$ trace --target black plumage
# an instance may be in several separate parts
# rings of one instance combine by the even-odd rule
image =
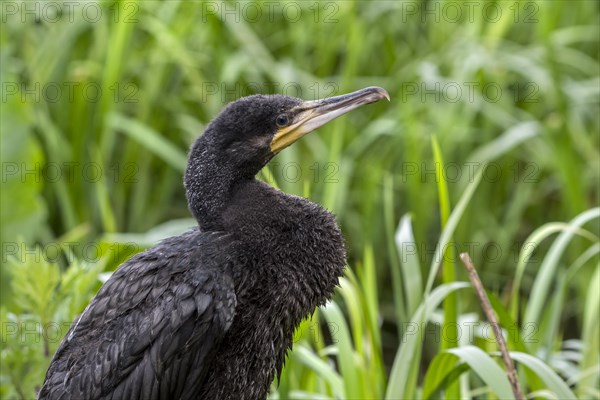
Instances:
[[[209,125],[192,147],[184,182],[190,210],[198,222],[198,227],[180,236],[168,238],[153,248],[136,255],[119,267],[71,327],[54,357],[39,395],[39,399],[264,399],[275,375],[280,373],[296,327],[319,306],[330,298],[346,264],[343,238],[332,214],[304,198],[285,194],[254,178],[274,155],[304,135],[349,110],[388,96],[382,88],[369,88],[346,95],[308,103],[288,96],[250,96],[229,104]]]

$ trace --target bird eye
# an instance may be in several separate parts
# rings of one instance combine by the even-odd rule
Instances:
[[[276,122],[277,126],[282,127],[288,125],[289,120],[287,116],[288,115],[283,114],[281,115],[280,115],[276,118]]]

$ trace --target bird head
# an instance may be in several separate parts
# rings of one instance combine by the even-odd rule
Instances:
[[[302,137],[334,119],[360,106],[378,101],[390,97],[384,89],[377,87],[369,87],[349,94],[317,100],[307,101],[288,96],[276,95],[255,95],[242,98],[227,105],[223,110],[211,123],[203,136],[215,146],[214,150],[220,153],[221,158],[244,176],[253,177],[278,153]]]
[[[196,141],[191,149],[184,179],[189,208],[203,229],[216,229],[220,227],[220,218],[223,210],[229,202],[232,188],[238,184],[250,181],[275,155],[302,137],[330,121],[362,105],[372,103],[390,97],[384,89],[377,87],[370,87],[348,94],[319,100],[307,101],[292,97],[277,95],[255,95],[242,98],[227,105],[223,110],[208,126],[204,133]]]

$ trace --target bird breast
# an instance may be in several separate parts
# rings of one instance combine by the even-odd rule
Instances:
[[[233,197],[233,201],[225,213],[224,222],[225,228],[236,234],[244,250],[239,252],[244,259],[234,277],[234,281],[242,291],[247,290],[261,296],[257,301],[265,302],[272,301],[298,308],[301,313],[312,313],[316,306],[322,304],[331,296],[346,263],[344,240],[333,215],[320,206],[304,198],[283,193],[257,181]]]

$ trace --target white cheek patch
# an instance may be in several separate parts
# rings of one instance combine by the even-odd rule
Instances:
[[[256,137],[252,137],[243,142],[242,141],[236,142],[232,144],[228,147],[226,151],[231,154],[242,154],[252,150],[257,150],[267,148],[269,148],[271,140],[271,137],[267,136],[258,136]]]
[[[271,139],[271,137],[267,136],[258,136],[251,138],[248,142],[248,144],[253,148],[262,148],[269,147]]]

